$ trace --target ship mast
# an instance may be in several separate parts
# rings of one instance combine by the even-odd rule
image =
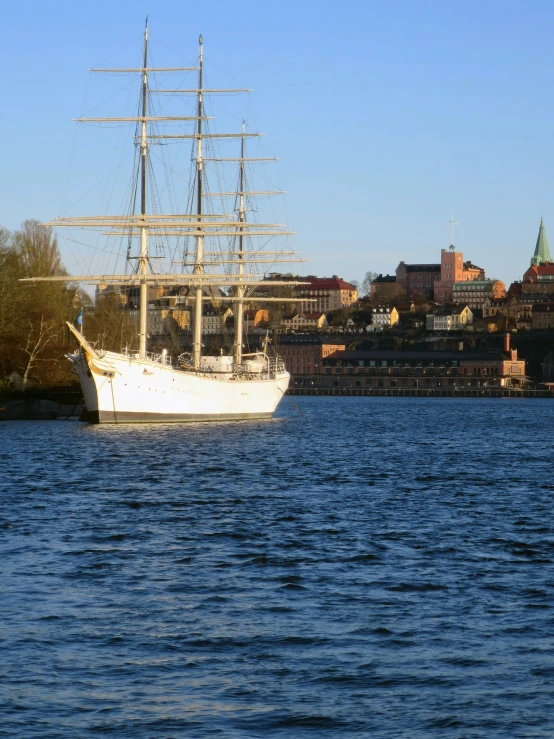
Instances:
[[[244,285],[240,282],[237,286],[237,307],[235,319],[235,370],[239,369],[242,359],[243,322],[244,308]],[[241,152],[240,158],[239,181],[239,223],[243,223],[246,219],[245,214],[244,196],[245,188],[244,166],[245,156],[245,123],[243,120],[242,127]],[[244,274],[244,258],[243,239],[244,227],[239,226],[238,251],[238,273],[241,278]]]
[[[234,362],[238,369],[242,359],[243,317],[245,294],[265,282],[264,276],[245,272],[245,265],[258,266],[275,261],[275,257],[290,257],[285,261],[298,261],[292,251],[246,250],[244,238],[284,236],[291,233],[277,223],[249,223],[246,218],[245,196],[274,195],[280,191],[246,191],[245,162],[273,161],[273,157],[245,157],[245,139],[263,134],[246,131],[244,122],[240,133],[205,133],[202,126],[205,95],[250,92],[250,89],[203,89],[203,38],[199,36],[199,65],[194,67],[148,67],[148,19],[146,19],[143,50],[143,66],[138,68],[95,68],[88,71],[95,73],[140,74],[142,81],[138,116],[84,117],[73,119],[80,123],[104,124],[123,123],[141,123],[134,140],[140,148],[140,214],[60,217],[44,224],[56,228],[99,229],[102,235],[140,239],[137,269],[131,274],[61,275],[23,278],[22,282],[81,282],[100,285],[138,286],[140,294],[139,309],[139,358],[146,359],[148,291],[149,286],[164,287],[187,285],[194,300],[193,363],[195,369],[200,369],[202,349],[202,307],[204,292],[216,285],[230,288],[232,294],[218,298],[237,304]],[[197,213],[172,213],[161,215],[147,212],[147,190],[149,141],[196,139],[196,177]],[[151,269],[148,245],[150,235],[169,237],[196,237],[196,252],[192,264],[192,272],[166,273]],[[239,162],[239,190],[232,192],[206,193],[203,186],[204,162]],[[197,100],[197,116],[148,115],[149,96],[153,94],[194,94]],[[148,89],[149,73],[168,73],[198,71],[198,86],[193,89]],[[241,137],[241,158],[204,156],[203,139],[236,138]],[[238,252],[235,246],[229,260],[205,258],[205,238],[238,237]],[[227,214],[203,213],[203,199],[207,197],[236,197],[238,193],[238,219]],[[196,121],[194,133],[151,133],[147,123],[175,124],[182,121]],[[232,264],[239,267],[235,273],[228,272],[205,274],[206,264]],[[306,284],[292,277],[272,280],[270,288]],[[258,295],[256,302],[295,302],[292,298]]]
[[[139,272],[141,276],[140,291],[139,322],[139,358],[144,359],[146,355],[147,321],[147,312],[148,294],[146,277],[148,269],[148,229],[145,223],[140,230],[140,254],[138,262]],[[147,205],[146,200],[147,158],[148,147],[147,140],[147,110],[148,72],[147,63],[148,41],[148,20],[147,18],[144,39],[144,48],[142,94],[142,113],[140,149],[141,153],[141,215],[145,221]]]
[[[202,153],[202,127],[203,105],[202,73],[203,69],[203,39],[200,34],[199,41],[199,57],[197,101],[198,105],[196,174],[197,180],[197,212],[199,224],[196,240],[196,256],[194,270],[194,274],[201,274],[203,270],[204,248],[204,237],[201,222],[203,193],[202,192],[203,166]],[[202,285],[197,285],[195,295],[193,352],[193,362],[195,370],[200,368],[201,352],[202,320],[202,300],[203,294]]]

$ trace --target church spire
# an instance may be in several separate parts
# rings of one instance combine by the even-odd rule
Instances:
[[[542,216],[535,250],[533,258],[531,260],[531,265],[537,266],[546,262],[551,262],[551,259],[544,225]]]

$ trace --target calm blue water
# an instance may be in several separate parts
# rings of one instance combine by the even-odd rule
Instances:
[[[284,402],[275,421],[216,425],[92,427],[72,422],[3,423],[0,431],[0,737],[53,737],[426,737],[430,738],[554,737],[554,402],[546,400],[399,398],[296,398],[307,419]]]

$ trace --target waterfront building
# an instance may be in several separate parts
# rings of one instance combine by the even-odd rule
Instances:
[[[468,305],[463,306],[454,306],[450,308],[446,308],[426,314],[426,330],[431,331],[457,331],[462,330],[469,324],[473,323],[473,314]]]
[[[293,375],[320,375],[323,371],[323,360],[336,351],[344,351],[347,347],[342,340],[323,336],[316,334],[305,334],[301,335],[280,335],[279,352],[288,371]]]
[[[471,280],[454,283],[452,290],[452,302],[459,304],[467,304],[472,310],[477,309],[481,310],[486,300],[497,300],[505,297],[506,293],[505,285],[502,281],[493,279],[475,279]]]
[[[517,350],[510,350],[509,334],[502,351],[387,351],[381,350],[359,351],[338,351],[328,356],[323,362],[325,377],[320,380],[323,387],[348,387],[426,389],[448,388],[453,389],[504,388],[524,387],[529,382],[525,375],[525,361],[517,358]]]

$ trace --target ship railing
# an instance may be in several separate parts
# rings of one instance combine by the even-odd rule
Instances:
[[[169,367],[173,366],[172,358],[165,349],[160,353],[146,352],[144,357],[147,361]],[[126,348],[124,352],[123,351],[124,355],[132,359],[139,359],[140,357],[139,352],[131,351]]]
[[[152,361],[156,363],[161,364],[165,366],[171,367],[173,366],[172,357],[168,354],[167,350],[162,350],[162,353],[147,353],[147,357]]]
[[[259,374],[266,377],[269,379],[276,377],[280,373],[285,372],[285,365],[283,360],[280,356],[270,357],[264,352],[258,352],[243,354],[243,359],[248,358],[256,358],[262,361],[263,368]]]
[[[275,378],[279,374],[285,371],[285,365],[283,360],[280,356],[269,358],[267,356],[268,366],[268,378]]]

